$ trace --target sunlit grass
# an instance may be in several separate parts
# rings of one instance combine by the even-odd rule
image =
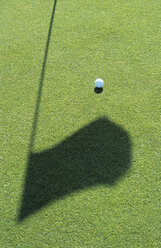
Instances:
[[[160,0],[117,0],[113,1],[97,0],[57,1],[45,66],[45,74],[42,82],[41,77],[54,1],[27,0],[23,1],[14,0],[0,2],[1,25],[0,30],[0,76],[1,80],[0,93],[0,135],[1,139],[0,170],[0,247],[127,247],[160,247],[160,239],[160,160],[161,120],[160,116],[161,66],[160,56],[161,38],[160,20],[161,4]],[[121,128],[128,134],[131,144],[130,169],[117,179],[114,185],[95,185],[71,192],[62,198],[52,202],[25,218],[23,222],[18,222],[18,218],[24,189],[29,153],[38,154],[56,147],[82,128],[104,116]],[[41,81],[42,88],[35,135],[31,138],[38,91]],[[103,92],[99,94],[94,93],[94,80],[99,77],[103,79],[105,83]],[[33,137],[33,144],[32,151],[28,148]]]

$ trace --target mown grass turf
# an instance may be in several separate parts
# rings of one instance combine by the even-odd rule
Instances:
[[[0,162],[0,247],[127,247],[160,247],[160,195],[161,191],[160,182],[160,148],[161,129],[160,120],[161,62],[160,58],[161,36],[160,22],[161,4],[160,0],[117,0],[113,1],[93,0],[57,0],[53,21],[52,16],[54,1],[30,0],[20,1],[1,1],[0,6],[1,21],[0,32],[1,83],[0,88],[0,135],[1,139]],[[103,92],[99,94],[94,93],[94,80],[100,76],[105,83]],[[49,167],[56,161],[56,172]],[[56,174],[56,185],[52,179]],[[36,174],[34,164],[38,170]],[[46,165],[48,170],[43,170]]]

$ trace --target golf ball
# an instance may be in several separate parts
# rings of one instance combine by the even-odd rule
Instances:
[[[96,79],[95,82],[96,89],[97,88],[102,88],[104,85],[104,81],[103,80],[99,78],[100,79]]]

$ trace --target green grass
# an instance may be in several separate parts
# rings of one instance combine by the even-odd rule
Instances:
[[[160,115],[161,105],[161,61],[160,57],[161,37],[160,21],[161,5],[160,0],[76,0],[57,0],[52,24],[51,19],[54,1],[31,0],[19,1],[21,0],[6,1],[2,0],[0,6],[0,150],[0,247],[84,247],[160,247],[160,225],[161,185],[160,159],[161,121]],[[103,92],[99,94],[94,93],[94,80],[100,76],[105,83]]]

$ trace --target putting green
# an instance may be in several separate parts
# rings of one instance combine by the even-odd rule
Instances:
[[[161,37],[160,21],[161,5],[160,0],[106,0],[72,0],[68,1],[62,0],[52,1],[32,0],[7,0],[0,3],[1,24],[0,29],[0,76],[1,80],[0,91],[0,210],[0,247],[110,247],[160,247],[160,241],[160,155],[161,121],[160,117],[161,63],[160,57]],[[97,78],[102,78],[104,82],[103,92],[96,92],[94,83]]]

